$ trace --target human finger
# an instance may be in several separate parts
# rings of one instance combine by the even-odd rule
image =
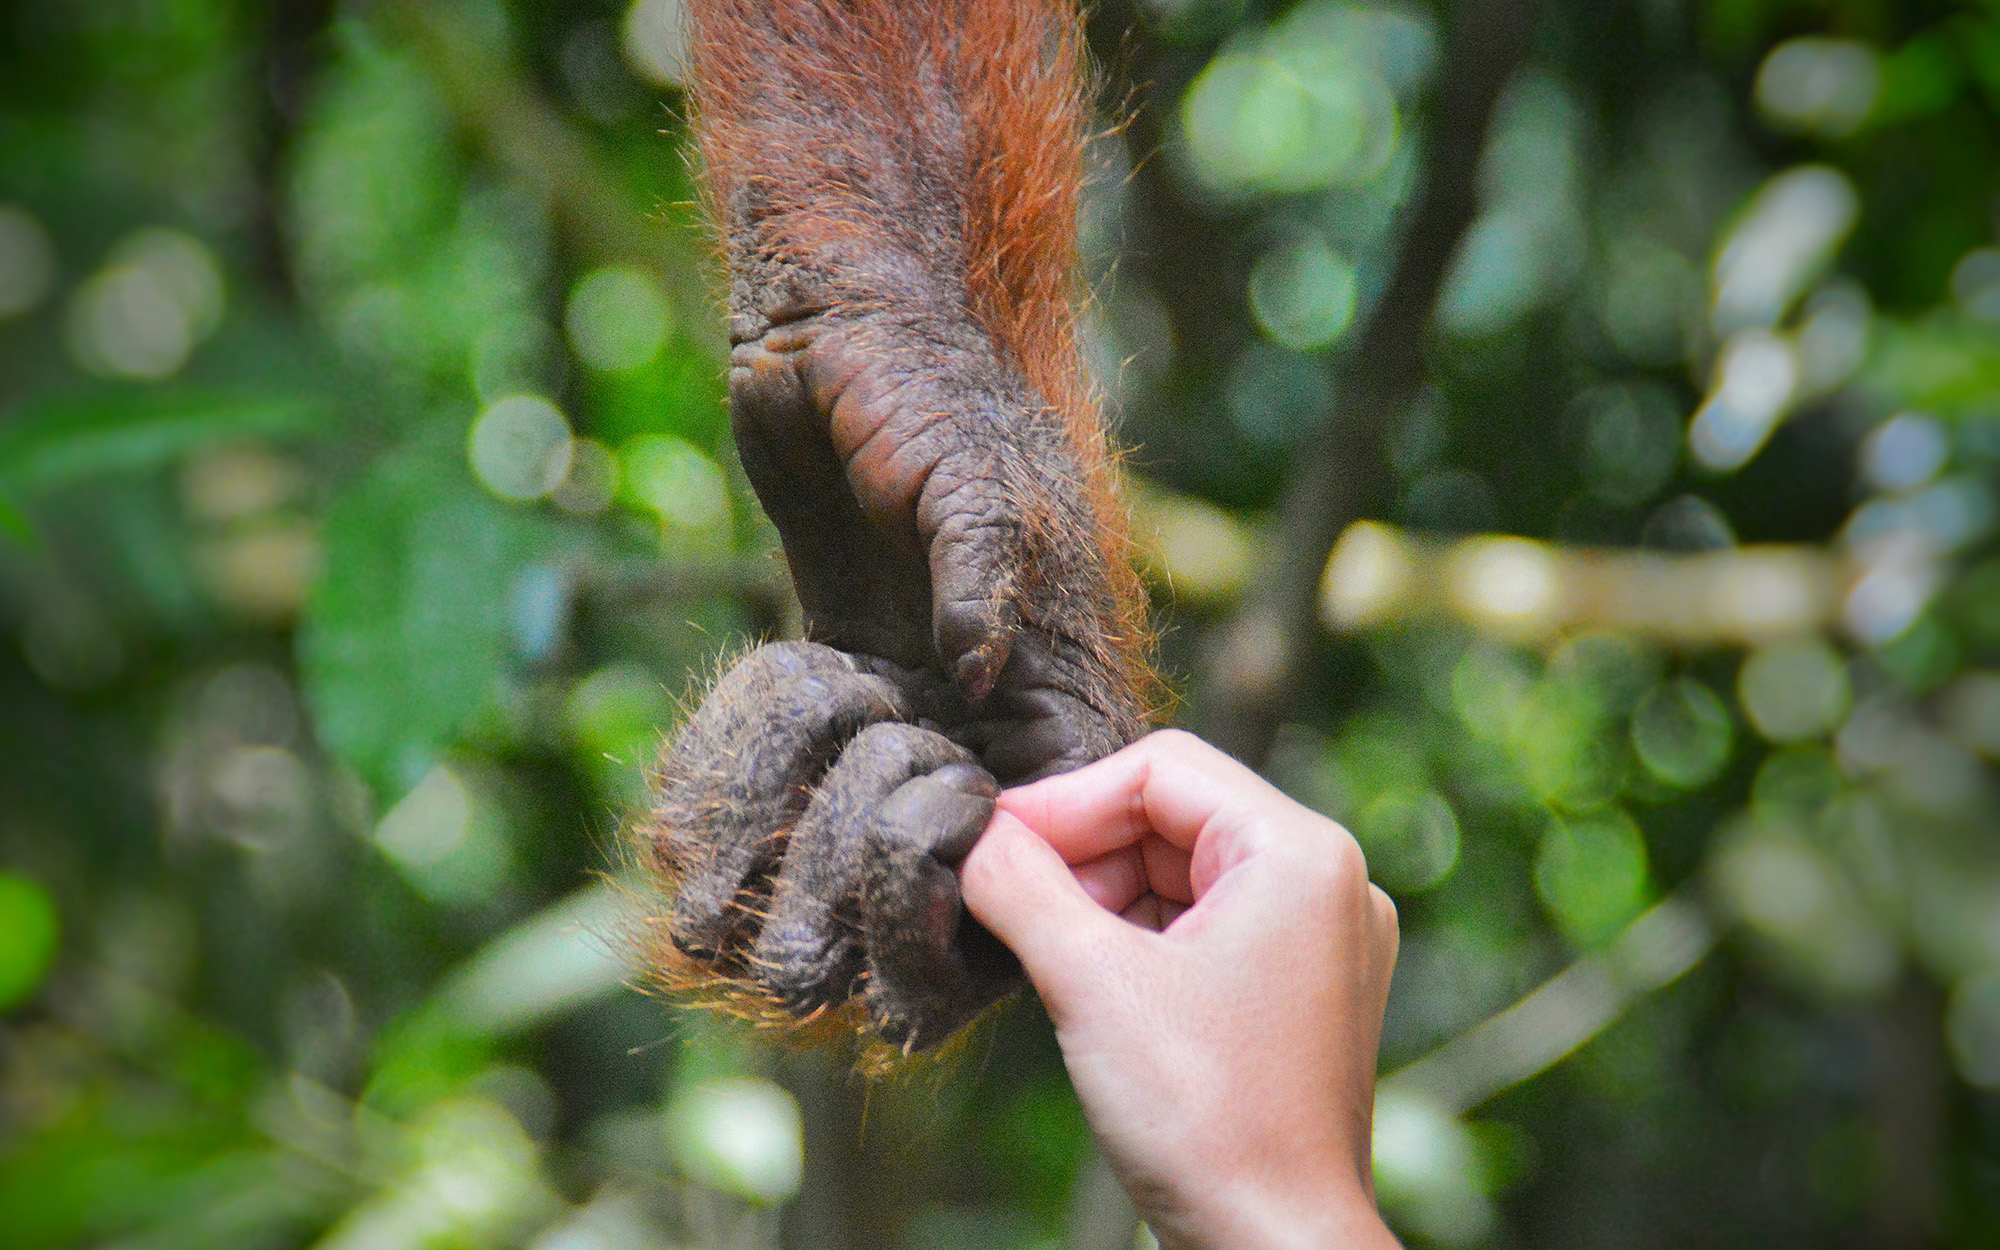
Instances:
[[[1134,900],[1150,892],[1184,905],[1195,901],[1190,873],[1191,855],[1151,833],[1133,844],[1071,867],[1074,874],[1094,900],[1109,911],[1120,912]]]
[[[1108,957],[1121,963],[1116,953],[1136,935],[1114,913],[1099,905],[1052,847],[1011,814],[999,812],[961,868],[961,897],[972,914],[1016,954],[1044,999],[1054,1011],[1092,978],[1102,975]]]
[[[1088,766],[1003,793],[998,805],[1028,824],[1071,863],[1081,863],[1139,841],[1152,832],[1186,853],[1192,851],[1205,832],[1228,834],[1249,832],[1259,815],[1297,807],[1287,797],[1234,759],[1186,732],[1164,729]]]
[[[1163,898],[1181,904],[1192,904],[1195,900],[1191,871],[1193,858],[1190,852],[1174,845],[1160,836],[1152,835],[1141,839],[1137,848],[1144,867],[1143,878],[1148,887]]]
[[[1120,913],[1135,900],[1148,893],[1147,869],[1137,846],[1112,851],[1094,860],[1072,866],[1072,873],[1091,898],[1106,911]]]
[[[1398,909],[1392,898],[1378,886],[1371,883],[1368,888],[1377,953],[1386,968],[1393,969],[1399,956],[1400,930]]]
[[[1163,898],[1156,894],[1149,893],[1137,899],[1120,912],[1121,917],[1130,923],[1154,932],[1163,932],[1172,922],[1189,909],[1186,905]]]

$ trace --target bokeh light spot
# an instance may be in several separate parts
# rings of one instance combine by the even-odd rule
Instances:
[[[68,309],[67,336],[71,355],[85,370],[104,375],[150,380],[166,378],[181,370],[192,351],[218,327],[223,309],[223,281],[214,253],[198,240],[179,231],[151,227],[131,235],[113,249],[104,266],[78,289]]]
[[[472,818],[472,802],[462,782],[448,769],[433,768],[408,795],[386,814],[376,833],[377,843],[398,862],[417,867],[431,867],[443,861],[464,844]]]
[[[1844,787],[1844,776],[1829,750],[1814,744],[1775,749],[1760,765],[1752,785],[1752,803],[1760,807],[1781,810],[1808,817],[1816,816],[1840,795]]]
[[[625,491],[632,499],[658,515],[671,528],[692,534],[713,533],[729,524],[730,508],[728,489],[720,467],[687,441],[668,435],[645,435],[630,441],[623,450],[620,468]]]
[[[1478,1245],[1491,1231],[1497,1214],[1478,1184],[1480,1169],[1474,1138],[1464,1122],[1422,1097],[1385,1092],[1375,1107],[1372,1158],[1375,1182],[1384,1205],[1436,1244],[1450,1248]]]
[[[1754,88],[1756,102],[1767,118],[1780,128],[1815,132],[1840,138],[1853,133],[1868,119],[1880,95],[1882,75],[1878,56],[1869,45],[1846,39],[1804,37],[1788,40],[1771,51],[1759,69]]]
[[[1698,680],[1682,675],[1657,686],[1644,696],[1632,714],[1631,733],[1634,748],[1647,771],[1671,785],[1691,789],[1705,785],[1717,775],[1730,756],[1733,733],[1731,718],[1722,700]]]
[[[1619,811],[1582,819],[1553,821],[1542,837],[1534,868],[1536,890],[1566,936],[1581,946],[1597,945],[1615,936],[1645,908],[1648,885],[1647,859],[1644,841],[1632,820]]]
[[[1760,451],[1792,404],[1799,385],[1799,363],[1789,343],[1768,331],[1746,330],[1735,335],[1725,347],[1717,366],[1715,386],[1693,419],[1688,435],[1689,448],[1699,464],[1718,473],[1739,469]]]
[[[1169,587],[1176,603],[1187,606],[1224,603],[1242,590],[1251,566],[1254,543],[1243,525],[1225,509],[1192,497],[1135,491],[1133,502],[1134,537],[1142,567],[1150,577]]]
[[[1726,515],[1714,503],[1689,493],[1672,498],[1653,512],[1642,527],[1641,538],[1643,546],[1656,550],[1686,553],[1723,551],[1736,547],[1737,539]]]
[[[1253,342],[1232,361],[1224,383],[1224,399],[1233,422],[1248,440],[1263,448],[1293,447],[1328,417],[1334,388],[1325,366],[1314,358],[1261,342]]]
[[[1584,471],[1590,492],[1602,501],[1621,508],[1638,505],[1659,492],[1676,469],[1681,438],[1680,417],[1671,395],[1658,384],[1645,383],[1626,385],[1603,385],[1584,392],[1572,404],[1581,427]]]
[[[565,323],[574,350],[585,363],[603,372],[621,372],[644,366],[656,358],[671,327],[671,310],[659,281],[648,272],[629,266],[612,266],[593,271],[580,280],[570,294]]]
[[[688,1176],[704,1186],[764,1204],[779,1203],[796,1193],[803,1173],[803,1131],[800,1110],[792,1094],[772,1082],[758,1078],[734,1077],[704,1081],[682,1091],[669,1108],[666,1128],[677,1158]]]
[[[546,399],[531,395],[513,395],[490,406],[476,419],[469,434],[468,451],[472,470],[484,486],[503,499],[523,501],[546,496],[563,482],[571,467],[573,445],[569,424],[561,412]]]
[[[1488,538],[1468,541],[1454,555],[1451,562],[1451,592],[1469,617],[1497,629],[1537,629],[1559,611],[1562,588],[1552,555],[1544,545],[1520,538]]]
[[[1429,890],[1447,879],[1458,864],[1461,847],[1460,825],[1450,803],[1433,790],[1391,789],[1370,803],[1356,822],[1355,831],[1367,857],[1371,877],[1386,890],[1403,895]]]
[[[1795,742],[1826,734],[1839,725],[1848,711],[1851,690],[1845,663],[1829,645],[1816,637],[1775,643],[1754,651],[1739,670],[1738,693],[1747,716],[1762,735],[1773,742]]]
[[[1966,253],[1954,267],[1950,281],[1953,299],[1968,316],[1985,323],[2000,323],[2000,248],[1990,247],[1976,248]]]
[[[1609,339],[1624,355],[1638,363],[1659,366],[1677,363],[1686,354],[1690,325],[1700,322],[1703,283],[1693,264],[1677,250],[1641,234],[1614,241],[1608,253],[1600,307],[1600,321]]]
[[[1747,329],[1773,327],[1823,269],[1859,218],[1859,198],[1844,173],[1824,165],[1805,165],[1777,174],[1758,191],[1717,252],[1713,268],[1712,320],[1718,334],[1729,335]]]
[[[1566,85],[1548,75],[1526,74],[1511,85],[1499,105],[1479,168],[1481,213],[1460,239],[1437,304],[1438,322],[1454,334],[1473,338],[1497,333],[1557,294],[1578,271],[1586,253],[1577,240],[1583,225],[1581,191],[1583,114]]]
[[[1197,78],[1184,99],[1182,119],[1197,177],[1216,190],[1261,190],[1281,193],[1365,182],[1380,173],[1394,149],[1399,131],[1395,98],[1372,68],[1337,44],[1272,39],[1224,50]]]
[[[1413,569],[1412,553],[1399,533],[1379,523],[1363,521],[1351,525],[1336,544],[1323,575],[1321,593],[1321,616],[1337,628],[1359,628],[1387,619],[1410,594]]]
[[[1827,394],[1852,377],[1865,360],[1873,330],[1874,308],[1865,288],[1849,280],[1837,279],[1826,284],[1807,299],[1792,344],[1799,364],[1801,394],[1807,397]]]
[[[1725,836],[1709,862],[1720,900],[1770,944],[1783,970],[1832,996],[1851,997],[1878,994],[1893,981],[1901,960],[1897,946],[1864,909],[1838,867],[1827,854],[1783,820],[1772,822],[1749,820]]]
[[[429,770],[415,787],[384,815],[373,836],[378,847],[415,887],[432,901],[453,906],[471,906],[491,899],[504,882],[511,865],[507,846],[465,781],[455,771],[440,765]]]
[[[1340,340],[1354,319],[1359,289],[1358,276],[1353,265],[1317,235],[1271,249],[1258,258],[1249,278],[1249,302],[1260,327],[1273,339],[1287,347],[1304,350],[1328,346]]]
[[[1949,457],[1950,447],[1948,436],[1941,423],[1930,417],[1914,413],[1900,413],[1876,428],[1864,441],[1861,448],[1861,467],[1866,478],[1880,490],[1905,491],[1924,484],[1941,471]]]

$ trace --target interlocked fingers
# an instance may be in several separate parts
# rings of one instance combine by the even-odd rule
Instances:
[[[1018,965],[960,904],[955,872],[990,819],[999,785],[970,752],[931,729],[908,723],[911,702],[893,681],[866,672],[849,656],[817,643],[787,642],[758,647],[725,676],[691,720],[660,768],[650,846],[662,875],[679,883],[667,924],[669,940],[685,958],[719,976],[755,986],[789,1016],[805,1020],[858,999],[876,1033],[905,1052],[930,1048],[1018,984]]]

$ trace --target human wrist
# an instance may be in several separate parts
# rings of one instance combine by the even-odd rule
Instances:
[[[1251,1183],[1224,1185],[1201,1197],[1147,1215],[1162,1250],[1394,1250],[1399,1246],[1367,1192],[1358,1184],[1334,1182],[1289,1192]]]

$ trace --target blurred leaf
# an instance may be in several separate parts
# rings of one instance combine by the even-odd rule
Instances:
[[[169,1013],[155,1036],[149,1038],[142,1066],[106,1062],[111,1057],[83,1052],[75,1056],[91,1067],[65,1079],[82,1082],[67,1092],[76,1101],[66,1116],[36,1132],[18,1135],[0,1155],[0,1226],[9,1250],[52,1250],[121,1233],[208,1217],[217,1233],[236,1216],[268,1213],[266,1219],[291,1219],[298,1187],[274,1189],[267,1150],[250,1129],[244,1113],[261,1068],[254,1053],[239,1040],[190,1017]],[[227,1207],[247,1203],[249,1209],[232,1212]]]
[[[189,1215],[214,1212],[227,1199],[283,1198],[287,1191],[259,1162],[268,1159],[268,1152],[220,1153],[198,1120],[161,1118],[143,1128],[96,1108],[103,1118],[85,1114],[0,1159],[0,1228],[6,1229],[8,1250],[58,1250],[109,1236],[185,1221]]]
[[[1884,318],[1878,322],[1876,346],[1863,373],[1864,383],[1893,404],[1920,407],[1943,417],[1989,411],[2000,392],[2000,333],[1942,313],[1921,321],[1900,323]]]
[[[679,436],[705,449],[714,449],[727,431],[727,411],[723,364],[707,354],[685,345],[670,344],[668,350],[640,367],[614,373],[593,373],[586,380],[594,414],[589,430],[607,443],[620,444],[641,435],[662,433]]]
[[[1871,122],[1877,125],[1891,125],[1931,116],[1943,110],[1958,98],[1963,82],[1963,71],[1947,37],[1934,31],[1913,39],[1882,61],[1882,89]]]
[[[29,541],[33,537],[30,523],[24,514],[12,503],[4,497],[0,497],[0,533],[6,533],[23,542]]]
[[[427,772],[439,752],[498,702],[510,659],[509,589],[518,569],[551,550],[551,527],[530,513],[496,503],[473,486],[460,460],[433,450],[408,449],[390,456],[331,503],[325,520],[325,568],[306,607],[298,646],[305,691],[322,741],[355,765],[383,796],[399,797]]]
[[[371,1106],[398,1118],[406,1118],[457,1092],[492,1063],[493,1043],[487,1035],[460,1027],[450,1012],[429,1003],[400,1018],[382,1031],[374,1047],[372,1069],[363,1098]]]
[[[449,220],[458,174],[449,115],[434,89],[408,57],[385,48],[358,22],[339,26],[338,54],[299,137],[291,193],[291,214],[297,234],[301,265],[310,282],[341,285],[408,264]]]
[[[985,1123],[984,1134],[989,1155],[1002,1174],[1012,1182],[1012,1189],[1035,1213],[1053,1225],[1066,1212],[1076,1180],[1091,1147],[1090,1130],[1081,1107],[1066,1081],[1044,1081],[1024,1088]]]
[[[21,1002],[37,988],[53,957],[58,943],[58,918],[53,899],[38,881],[15,874],[0,871],[0,1012]]]
[[[96,476],[157,468],[196,448],[223,441],[294,436],[319,428],[326,417],[321,405],[299,397],[185,389],[118,388],[42,401],[0,419],[0,490],[17,495],[46,490]]]

